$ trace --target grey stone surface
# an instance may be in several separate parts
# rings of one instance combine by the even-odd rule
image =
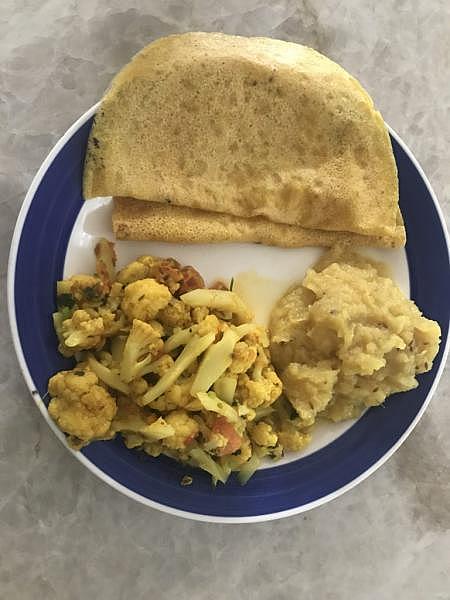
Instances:
[[[230,598],[328,600],[355,599],[450,600],[450,378],[447,370],[433,402],[417,429],[391,460],[366,482],[332,503],[309,513],[278,522],[236,526],[194,523],[158,513],[121,496],[91,475],[58,443],[32,404],[12,351],[6,313],[6,263],[13,226],[27,187],[45,155],[68,126],[98,99],[113,74],[141,47],[156,37],[178,31],[211,30],[272,36],[307,43],[341,63],[368,88],[388,122],[405,138],[427,173],[448,217],[449,213],[450,105],[450,5],[448,0],[273,0],[197,0],[186,2],[179,0],[2,0],[0,7],[0,246],[1,260],[0,355],[0,598],[78,600],[83,597],[113,600],[136,598],[219,600]]]

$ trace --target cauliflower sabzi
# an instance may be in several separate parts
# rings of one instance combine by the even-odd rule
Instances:
[[[252,313],[239,296],[228,289],[208,289],[199,273],[192,266],[183,266],[174,259],[142,256],[116,272],[116,257],[113,244],[101,239],[95,248],[96,270],[95,275],[79,274],[57,283],[57,311],[53,316],[60,352],[67,357],[72,357],[78,362],[72,370],[59,372],[50,379],[48,389],[50,397],[49,413],[61,430],[67,434],[69,444],[77,449],[95,440],[111,439],[119,434],[128,448],[139,449],[154,457],[164,454],[188,465],[201,468],[210,474],[214,483],[225,483],[231,472],[236,471],[241,482],[245,483],[257,468],[262,457],[280,458],[287,449],[300,446],[299,440],[307,440],[307,434],[286,411],[285,419],[275,418],[282,391],[282,384],[271,364],[267,331],[252,322]]]

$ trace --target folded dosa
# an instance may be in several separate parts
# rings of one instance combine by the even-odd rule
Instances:
[[[370,97],[355,79],[339,66],[314,50],[297,44],[267,38],[247,38],[214,33],[189,33],[160,39],[143,49],[115,78],[103,99],[90,135],[84,173],[84,194],[86,198],[101,196],[126,196],[153,202],[170,202],[174,205],[248,218],[260,216],[272,221],[314,230],[352,232],[367,236],[399,237],[397,173],[388,132]]]
[[[118,240],[156,240],[177,243],[248,242],[285,247],[294,247],[317,246],[330,247],[337,243],[346,243],[356,246],[369,246],[389,248],[404,246],[404,228],[399,227],[397,238],[390,236],[364,236],[352,233],[308,229],[297,226],[272,222],[264,217],[255,217],[247,218],[160,203],[142,201],[131,198],[115,197],[112,220],[114,234]]]

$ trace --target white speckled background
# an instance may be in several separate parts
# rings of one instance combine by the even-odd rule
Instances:
[[[123,497],[92,476],[55,439],[33,405],[20,374],[9,337],[6,309],[6,266],[12,228],[28,185],[49,149],[71,123],[98,99],[113,74],[141,47],[158,36],[185,30],[216,30],[234,33],[267,35],[306,43],[334,58],[362,81],[391,125],[404,137],[425,169],[448,217],[450,185],[450,4],[448,0],[230,0],[168,0],[0,0],[0,251],[1,255],[0,360],[0,598],[12,600],[78,600],[84,597],[113,600],[168,599],[223,600],[227,599],[378,600],[449,600],[450,594],[450,382],[448,370],[425,417],[398,453],[369,480],[334,502],[304,515],[268,524],[229,526],[195,523],[160,514]]]

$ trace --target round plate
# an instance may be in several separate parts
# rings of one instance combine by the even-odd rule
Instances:
[[[420,419],[440,378],[448,350],[448,339],[450,284],[449,241],[440,207],[420,166],[400,138],[391,129],[391,138],[399,174],[401,207],[408,235],[406,250],[370,252],[390,263],[396,282],[415,300],[426,316],[439,322],[442,330],[442,342],[432,370],[420,376],[418,389],[393,396],[381,407],[370,409],[358,421],[335,426],[331,425],[317,432],[315,445],[306,453],[274,466],[266,465],[242,488],[233,476],[226,485],[212,488],[209,476],[199,470],[185,468],[167,457],[152,458],[140,452],[127,450],[120,439],[93,443],[74,455],[95,474],[115,488],[140,502],[176,515],[207,521],[230,522],[262,521],[296,514],[331,500],[354,486],[376,470],[403,442]],[[55,303],[55,281],[76,271],[93,272],[92,244],[100,234],[112,238],[107,200],[84,203],[81,193],[82,171],[87,140],[97,106],[93,106],[69,129],[46,158],[29,190],[19,215],[13,238],[8,271],[8,304],[13,340],[22,371],[38,408],[57,437],[64,442],[64,436],[48,416],[45,400],[48,378],[59,370],[72,367],[72,363],[58,354],[51,316]],[[273,300],[282,293],[292,279],[298,280],[319,253],[318,249],[287,250],[249,245],[210,245],[206,253],[204,247],[125,242],[118,243],[119,260],[123,263],[143,253],[176,257],[197,267],[207,278],[226,277],[242,273],[241,284],[245,295],[245,279],[251,271],[253,276],[271,277],[277,284],[260,288],[277,290]],[[179,486],[186,471],[195,476],[190,487]]]

